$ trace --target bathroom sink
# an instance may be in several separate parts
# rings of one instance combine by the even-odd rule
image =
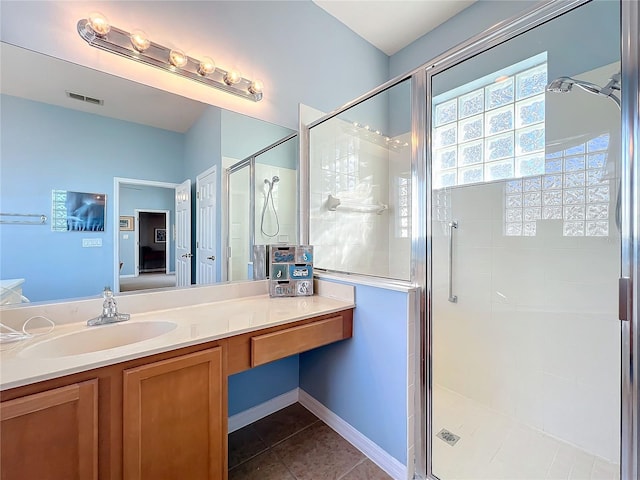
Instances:
[[[87,328],[80,331],[71,333],[39,342],[25,348],[19,355],[23,357],[34,358],[43,358],[62,357],[82,354],[106,350],[123,346],[151,339],[167,333],[175,329],[177,324],[167,321],[147,321],[149,322],[126,323],[117,323]]]

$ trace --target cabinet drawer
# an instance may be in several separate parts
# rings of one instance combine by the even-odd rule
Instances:
[[[333,317],[307,324],[257,336],[251,337],[251,366],[255,367],[282,358],[350,337],[350,329],[345,328],[343,315]]]

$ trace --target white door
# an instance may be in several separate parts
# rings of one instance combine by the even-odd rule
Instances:
[[[191,252],[191,200],[190,196],[191,190],[191,181],[188,179],[176,188],[176,199],[175,204],[176,216],[175,231],[176,253],[176,286],[186,286],[191,284],[191,259],[193,256]]]
[[[216,273],[216,259],[215,255],[217,247],[216,212],[216,192],[217,178],[216,167],[214,166],[196,177],[197,207],[196,238],[196,262],[197,266],[196,275],[196,284],[211,284],[218,281]]]

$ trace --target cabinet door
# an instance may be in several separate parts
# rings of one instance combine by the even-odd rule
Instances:
[[[124,480],[185,479],[194,480],[205,479],[218,480],[226,478],[226,394],[222,346],[211,349],[130,369],[124,371],[123,436]]]
[[[98,479],[98,380],[91,380],[0,403],[1,434],[1,480],[23,480],[28,479],[49,480],[89,480]]]

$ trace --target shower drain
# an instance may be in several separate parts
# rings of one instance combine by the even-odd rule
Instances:
[[[443,429],[438,432],[436,436],[448,444],[452,446],[454,445],[460,440],[460,436],[456,435],[449,431],[445,429]]]

